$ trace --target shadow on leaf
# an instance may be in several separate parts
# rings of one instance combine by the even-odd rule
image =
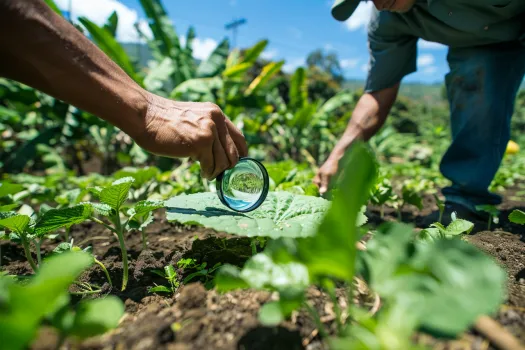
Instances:
[[[167,212],[172,213],[192,215],[199,215],[207,217],[222,216],[232,216],[249,217],[243,214],[235,212],[220,208],[212,207],[207,207],[203,210],[198,210],[189,208],[167,207]]]

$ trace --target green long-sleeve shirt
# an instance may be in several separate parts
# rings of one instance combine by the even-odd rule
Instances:
[[[452,48],[459,47],[471,47],[503,42],[518,41],[525,46],[525,0],[417,0],[413,8],[404,14],[384,11],[377,11],[374,7],[368,30],[368,36],[370,56],[370,62],[365,91],[374,91],[389,87],[400,81],[405,76],[416,71],[417,49],[417,42],[419,38],[429,41],[441,43]],[[359,0],[336,0],[332,9],[332,15],[339,20],[347,20],[352,10],[352,4]]]

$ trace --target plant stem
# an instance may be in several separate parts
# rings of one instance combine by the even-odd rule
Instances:
[[[337,327],[338,334],[342,334],[343,330],[343,326],[341,318],[342,313],[335,293],[335,289],[330,287],[326,289],[331,299],[334,306],[334,310],[336,315],[336,319]]]
[[[380,208],[380,218],[383,219],[384,217],[384,205],[381,205]]]
[[[439,218],[438,222],[441,223],[442,223],[442,218],[444,210],[443,211],[440,207],[439,213],[440,211]]]
[[[112,283],[110,276],[105,266],[102,262],[95,258],[94,259],[95,263],[97,263],[101,268],[104,272],[108,281],[108,282],[111,287],[113,286]]]
[[[142,240],[142,249],[145,250],[147,249],[147,239],[145,231],[145,229],[143,229],[141,230]]]
[[[65,230],[65,242],[68,242],[69,240],[70,227],[67,227]]]
[[[487,230],[490,231],[491,229],[492,215],[489,215],[488,226]]]
[[[321,334],[321,337],[326,339],[328,336],[323,324],[320,319],[320,318],[316,310],[305,301],[304,300],[303,304],[312,317],[313,317],[320,334]]]
[[[61,347],[64,343],[66,338],[65,334],[64,334],[61,332],[55,348],[56,350],[60,350]]]
[[[25,254],[28,261],[31,267],[35,273],[37,272],[38,268],[33,259],[31,253],[29,245],[29,243],[24,235],[20,235]]]
[[[94,217],[91,217],[90,219],[95,222],[100,224],[107,228],[109,230],[116,234],[118,234],[118,232],[113,228],[102,221]],[[119,221],[120,223],[120,219],[119,217]]]
[[[40,239],[34,241],[34,242],[36,249],[37,258],[37,262],[39,267],[41,266],[41,245],[43,240],[42,238]]]
[[[117,234],[121,250],[123,266],[123,275],[122,286],[121,291],[124,291],[126,288],[128,280],[128,262],[127,251],[124,240],[123,234],[123,230],[118,209],[117,211],[114,222],[115,223],[116,233]]]
[[[253,238],[251,241],[250,245],[251,245],[252,252],[252,256],[253,256],[257,254],[256,239],[257,238]]]

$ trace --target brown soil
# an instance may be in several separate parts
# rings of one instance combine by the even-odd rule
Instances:
[[[267,292],[247,290],[219,294],[214,290],[204,288],[205,279],[181,286],[174,295],[160,295],[149,293],[148,288],[156,284],[168,285],[161,277],[151,272],[152,269],[160,269],[169,264],[176,266],[181,258],[194,258],[198,263],[206,262],[209,267],[217,263],[228,263],[240,265],[251,256],[250,239],[236,237],[206,229],[185,226],[166,222],[163,213],[159,210],[156,221],[147,229],[149,241],[148,249],[143,252],[140,234],[132,232],[126,239],[130,261],[130,273],[128,287],[125,292],[120,292],[122,264],[117,240],[105,229],[94,223],[86,223],[73,228],[71,235],[77,244],[93,246],[93,252],[106,266],[110,273],[114,288],[110,287],[103,272],[95,265],[82,276],[82,280],[102,286],[102,293],[91,297],[97,297],[109,293],[119,296],[125,303],[126,313],[117,329],[103,336],[90,339],[77,345],[81,349],[265,349],[326,349],[312,319],[303,311],[294,313],[290,319],[277,327],[264,327],[257,321],[257,313],[262,304],[275,297]],[[468,237],[469,241],[493,256],[508,272],[508,299],[494,318],[525,343],[525,257],[524,228],[503,221],[496,232],[478,232]],[[443,349],[486,349],[491,348],[484,337],[471,330],[457,340],[445,342],[422,336],[417,337],[418,341]],[[22,275],[31,273],[20,248],[8,242],[4,242],[0,245],[2,256],[1,267],[14,274]],[[334,306],[329,297],[315,288],[309,288],[308,301],[316,309],[330,332],[335,332]],[[55,349],[57,337],[51,329],[43,328],[31,349]],[[361,304],[371,307],[373,298],[367,291],[359,290],[360,294],[356,296]],[[411,211],[409,207],[403,218],[412,222],[422,215],[429,214]],[[347,302],[343,290],[338,290],[338,303],[344,307]],[[429,212],[433,209],[433,200],[425,197],[425,206]],[[47,242],[42,248],[47,252],[56,246],[57,242]],[[193,271],[178,269],[179,281]],[[377,212],[371,209],[371,223],[379,223]],[[520,203],[506,202],[504,206],[508,212]],[[392,214],[388,213],[385,220],[392,220]]]

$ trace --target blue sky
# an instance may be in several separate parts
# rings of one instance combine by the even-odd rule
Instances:
[[[290,71],[303,64],[308,53],[315,49],[320,48],[337,53],[345,72],[346,77],[352,79],[364,79],[368,56],[365,31],[372,2],[362,3],[355,14],[346,22],[339,22],[332,18],[330,12],[332,0],[264,0],[202,0],[198,1],[164,0],[163,2],[179,34],[184,36],[190,25],[194,26],[198,39],[195,43],[195,55],[205,57],[220,40],[232,34],[223,27],[226,23],[238,18],[245,18],[247,23],[238,28],[237,46],[244,47],[251,46],[261,39],[269,39],[269,45],[264,54],[266,58],[277,60],[286,59],[286,69]],[[100,24],[113,10],[117,10],[121,23],[118,35],[121,40],[133,41],[136,36],[133,29],[133,23],[143,20],[144,16],[138,0],[72,0],[72,16],[83,15]],[[430,83],[441,82],[448,69],[445,57],[448,50],[444,46],[421,41],[418,47],[418,71],[406,77],[405,81]],[[55,0],[61,8],[66,8],[69,0]],[[144,21],[140,27],[147,28]]]

